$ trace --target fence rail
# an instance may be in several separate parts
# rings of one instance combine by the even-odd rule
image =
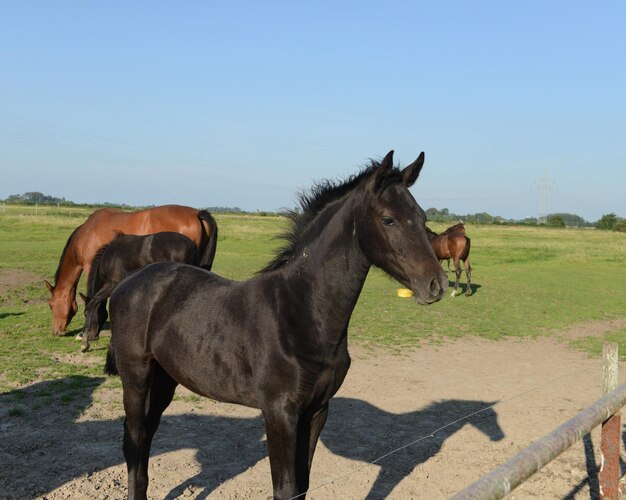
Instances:
[[[539,440],[520,452],[515,456],[462,491],[453,496],[453,500],[484,499],[499,499],[509,494],[512,490],[566,450],[596,427],[607,421],[621,410],[626,404],[626,382]],[[617,498],[617,491],[613,492],[601,491],[602,498]],[[617,453],[619,456],[619,432],[617,438]],[[605,461],[603,456],[603,466]]]

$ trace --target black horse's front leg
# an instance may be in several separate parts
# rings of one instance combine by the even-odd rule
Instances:
[[[101,331],[102,331],[104,324],[108,318],[107,305],[107,301],[105,298],[101,303],[98,309],[98,319],[97,317],[98,323],[97,330],[94,339],[98,339]]]
[[[308,481],[308,468],[305,461],[306,472],[302,470],[302,460],[298,460],[297,451],[298,425],[300,417],[298,413],[282,408],[277,408],[263,411],[266,428],[268,451],[270,462],[274,499],[279,500],[292,498],[305,492],[307,486],[301,481],[304,473]],[[304,499],[304,495],[298,498]]]

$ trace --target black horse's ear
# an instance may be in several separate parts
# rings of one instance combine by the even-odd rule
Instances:
[[[88,300],[89,302],[89,297],[85,296],[82,292],[79,292],[79,294],[84,303],[87,304]]]
[[[422,168],[424,163],[425,156],[424,152],[421,152],[417,159],[413,163],[409,165],[401,171],[405,184],[408,187],[412,186],[417,179]]]
[[[374,190],[376,193],[380,189],[383,184],[384,180],[389,174],[392,170],[393,166],[393,157],[394,151],[390,150],[380,163],[380,165],[376,171],[374,179]]]

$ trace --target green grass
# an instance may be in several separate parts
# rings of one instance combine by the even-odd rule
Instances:
[[[440,342],[448,338],[477,336],[497,340],[505,337],[547,335],[577,323],[625,317],[626,298],[626,234],[605,231],[498,226],[466,226],[472,241],[471,257],[475,295],[450,298],[448,292],[441,302],[427,307],[418,305],[411,299],[397,298],[396,291],[400,285],[378,269],[371,270],[351,321],[350,339],[366,344],[399,350],[426,342]],[[84,356],[78,351],[79,343],[72,337],[83,326],[82,306],[66,337],[52,337],[51,316],[47,303],[49,293],[43,285],[44,278],[52,282],[60,254],[69,235],[89,214],[89,210],[52,209],[35,215],[30,207],[6,207],[6,214],[0,213],[0,279],[5,270],[18,269],[24,272],[20,283],[0,286],[0,392],[37,381],[72,381],[42,398],[50,398],[50,404],[70,404],[94,377],[101,377],[107,340],[94,342],[92,351]],[[267,263],[282,243],[274,237],[285,229],[286,219],[274,216],[216,214],[220,237],[213,271],[232,279],[246,280]],[[598,353],[603,339],[590,338],[576,341],[576,347]],[[626,331],[608,333],[606,338],[620,342],[624,355]],[[107,387],[119,387],[119,378],[106,380]],[[432,224],[434,231],[444,229],[443,225]],[[19,402],[13,402],[13,408],[19,410]]]
[[[585,337],[572,341],[571,343],[575,348],[592,353],[597,356],[601,356],[603,351],[603,344],[606,342],[618,343],[619,358],[622,360],[626,360],[626,328],[623,329],[607,333],[601,338],[597,337]]]

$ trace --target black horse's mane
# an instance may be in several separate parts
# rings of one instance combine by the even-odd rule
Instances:
[[[300,210],[288,210],[289,225],[288,230],[276,237],[285,241],[285,246],[280,249],[274,259],[258,272],[259,274],[277,269],[288,263],[295,256],[297,245],[303,245],[304,236],[307,230],[325,208],[344,197],[372,175],[380,165],[380,161],[370,160],[368,164],[357,173],[342,181],[337,181],[326,179],[316,182],[310,190],[299,193],[298,198]],[[391,174],[386,176],[383,185],[379,188],[384,189],[387,185],[402,181],[402,175],[397,167],[394,167]]]
[[[66,254],[70,244],[79,230],[82,226],[82,224],[76,228],[71,234],[68,239],[65,245],[60,257],[58,266],[56,270],[54,279],[55,283],[55,288],[58,283],[60,276],[62,265]]]
[[[93,297],[96,291],[96,284],[98,272],[103,256],[106,251],[113,242],[120,237],[125,234],[120,231],[115,230],[116,236],[108,243],[104,245],[99,248],[94,256],[89,274],[87,278],[87,294],[89,298]]]

